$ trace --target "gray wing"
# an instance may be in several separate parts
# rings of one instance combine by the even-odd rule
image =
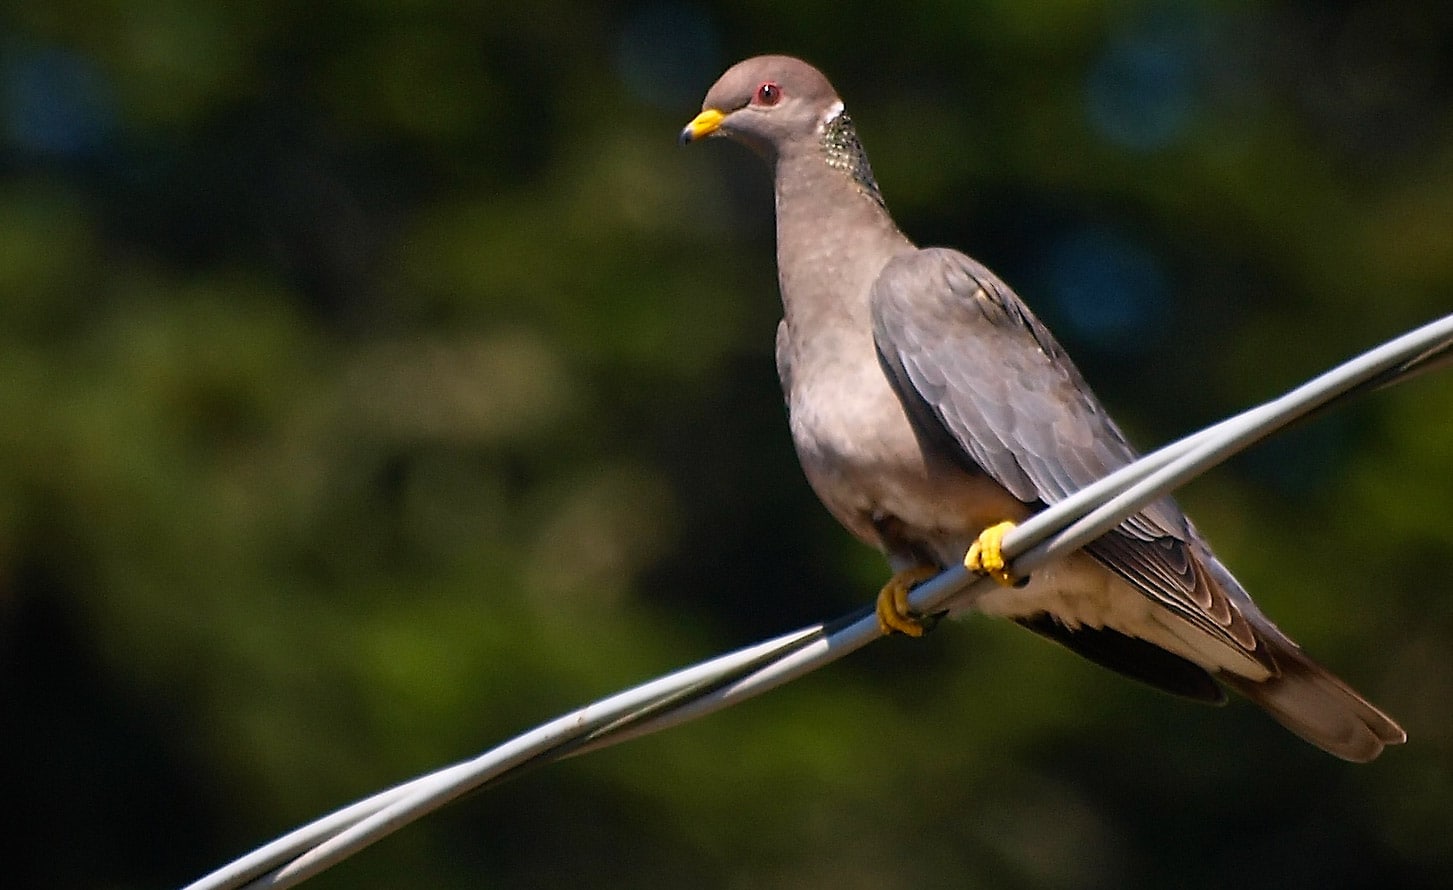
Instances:
[[[955,250],[932,248],[903,253],[886,264],[870,294],[875,339],[881,363],[924,441],[947,449],[958,461],[987,474],[1025,503],[1052,504],[1138,457],[1051,334],[1007,286],[980,264]],[[1168,498],[1150,504],[1085,549],[1102,564],[1194,624],[1249,651],[1257,648],[1254,633],[1187,546],[1196,537],[1184,516]]]

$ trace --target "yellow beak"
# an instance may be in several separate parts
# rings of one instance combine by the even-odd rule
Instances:
[[[699,114],[682,130],[679,139],[681,145],[685,145],[712,134],[719,128],[726,115],[722,112],[712,107],[704,110]]]

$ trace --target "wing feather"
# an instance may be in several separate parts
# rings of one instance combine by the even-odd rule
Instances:
[[[1027,504],[1053,504],[1138,457],[1053,336],[1007,286],[973,259],[950,249],[931,248],[904,253],[888,263],[873,286],[871,297],[875,339],[881,363],[921,434],[956,447],[956,457],[982,470]],[[1195,558],[1190,543],[1195,538],[1187,520],[1171,500],[1161,498],[1085,548],[1095,558],[1150,597],[1209,632],[1252,653],[1257,649],[1255,636],[1245,620]]]

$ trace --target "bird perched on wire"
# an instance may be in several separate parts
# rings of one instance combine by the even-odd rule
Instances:
[[[761,56],[734,65],[709,90],[700,113],[681,131],[681,143],[722,136],[744,144],[767,161],[774,175],[779,282],[784,314],[777,333],[777,364],[789,411],[792,438],[807,478],[824,505],[854,536],[884,551],[895,573],[878,597],[877,615],[883,631],[921,635],[925,618],[911,614],[905,600],[912,585],[959,561],[1002,584],[974,604],[980,612],[1005,616],[1109,668],[1176,694],[1219,704],[1225,698],[1217,680],[1249,698],[1300,737],[1343,759],[1368,762],[1406,735],[1393,720],[1307,656],[1263,614],[1171,500],[1155,501],[1076,554],[1019,579],[1000,553],[1001,537],[1017,522],[1137,458],[1133,450],[1055,339],[1011,289],[977,261],[952,249],[915,247],[893,222],[843,102],[821,72],[795,57]]]

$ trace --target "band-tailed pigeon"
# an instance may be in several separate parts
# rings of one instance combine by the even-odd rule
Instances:
[[[1008,617],[1102,665],[1173,693],[1219,704],[1225,697],[1215,679],[1244,694],[1301,737],[1343,759],[1367,762],[1406,736],[1394,721],[1308,657],[1262,614],[1172,501],[1156,501],[1077,553],[1017,580],[1003,563],[998,541],[1012,524],[1135,459],[1136,454],[1055,339],[1011,289],[975,260],[954,250],[915,247],[893,223],[844,106],[823,74],[794,57],[766,56],[741,61],[709,89],[700,114],[681,132],[682,143],[723,135],[746,145],[770,163],[774,174],[779,282],[784,312],[777,334],[777,363],[789,411],[792,437],[807,478],[826,507],[854,536],[883,550],[896,573],[878,597],[878,618],[884,630],[920,635],[924,624],[907,610],[905,596],[911,585],[960,560],[1003,585],[974,604],[978,611]]]

